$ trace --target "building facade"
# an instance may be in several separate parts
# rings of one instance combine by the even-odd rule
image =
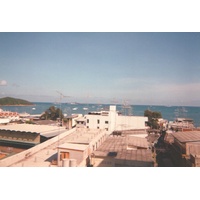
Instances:
[[[109,131],[119,131],[123,130],[140,129],[146,129],[145,122],[149,121],[147,117],[139,116],[123,116],[118,113],[116,109],[116,106],[110,106],[110,107],[109,111],[93,112],[86,115],[85,116],[85,120],[86,128],[91,129],[101,129]]]

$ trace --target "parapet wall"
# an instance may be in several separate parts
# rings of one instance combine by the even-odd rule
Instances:
[[[0,160],[0,167],[7,167],[24,159],[28,157],[49,146],[61,139],[77,130],[75,128],[70,130],[69,130],[61,134],[60,135],[53,138],[44,142],[33,147],[22,152],[9,157],[2,160]]]

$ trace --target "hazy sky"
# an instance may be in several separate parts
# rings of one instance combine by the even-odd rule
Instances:
[[[128,32],[116,33],[47,33],[4,33],[0,32],[0,97],[8,96],[22,98],[31,101],[37,101],[54,102],[59,100],[59,94],[55,91],[59,91],[63,94],[71,97],[64,97],[61,102],[68,102],[75,101],[80,102],[109,103],[113,102],[122,103],[126,101],[131,104],[137,104],[182,105],[200,105],[200,33],[150,33],[146,32],[142,33],[132,33]]]

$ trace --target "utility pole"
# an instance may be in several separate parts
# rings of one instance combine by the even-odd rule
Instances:
[[[58,136],[58,148],[59,146],[59,137],[60,133],[61,119],[61,102],[62,98],[66,97],[70,97],[68,96],[66,96],[61,93],[62,92],[56,91],[60,96],[59,101],[60,108],[59,117],[59,131],[58,129],[59,132],[57,138]],[[59,156],[59,150],[57,147],[57,165],[59,163],[58,160],[60,159]]]
[[[62,92],[56,91],[60,96],[59,103],[60,107],[59,118],[59,127],[61,124],[61,102],[62,98],[66,97],[70,97],[71,96],[66,96],[61,93]]]

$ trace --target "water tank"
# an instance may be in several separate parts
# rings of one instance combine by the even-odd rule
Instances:
[[[68,159],[63,159],[62,162],[62,167],[69,167],[70,160]]]
[[[72,167],[76,167],[77,165],[77,160],[75,159],[70,159],[70,163],[69,166]]]

